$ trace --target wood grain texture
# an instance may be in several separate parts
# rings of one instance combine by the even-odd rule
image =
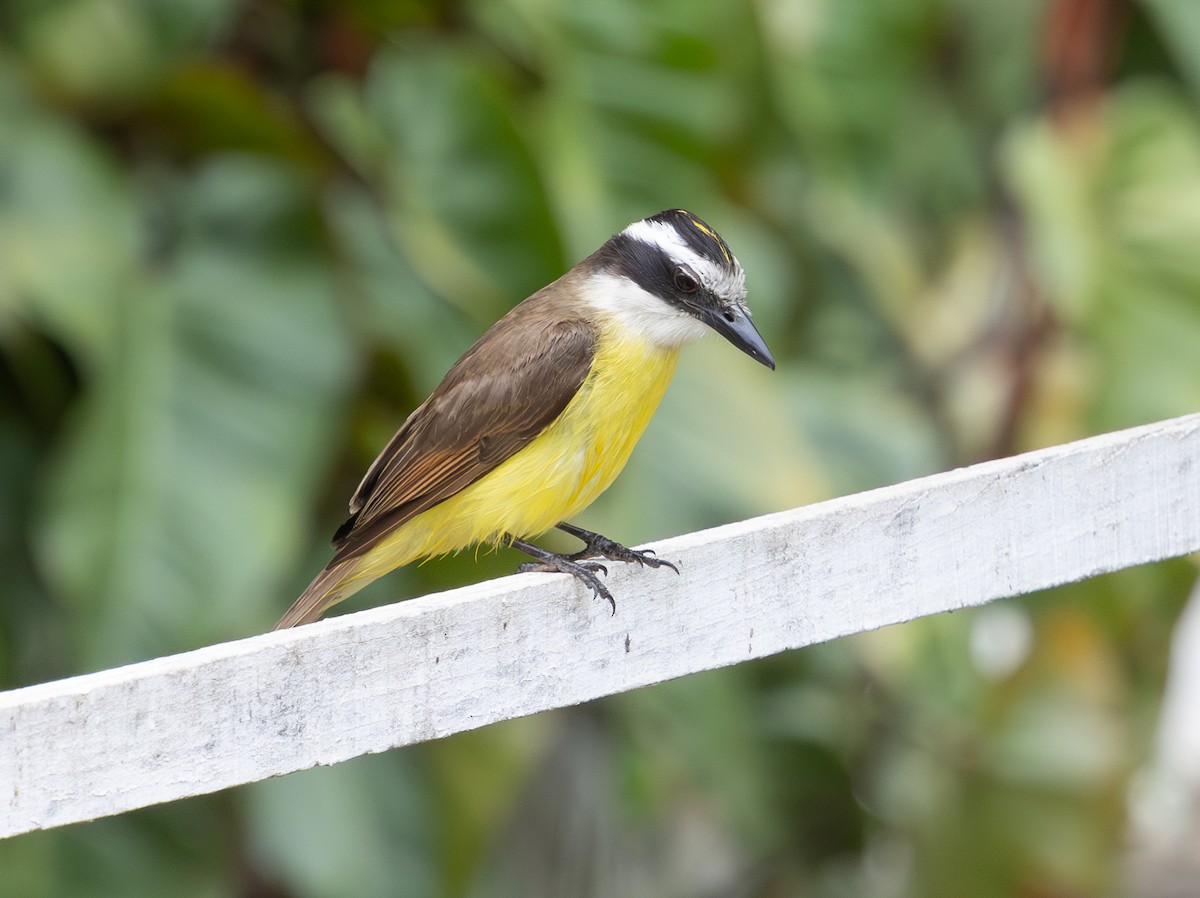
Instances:
[[[654,543],[661,556],[680,564],[682,575],[611,565],[616,616],[569,576],[526,574],[117,669],[0,693],[0,836],[100,817],[442,736],[934,613],[962,608],[1200,549],[1200,415],[1193,415]]]

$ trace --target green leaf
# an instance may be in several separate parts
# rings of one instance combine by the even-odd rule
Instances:
[[[118,352],[88,394],[46,499],[41,545],[43,568],[73,607],[86,665],[110,664],[260,629],[282,605],[276,592],[305,534],[304,511],[319,480],[313,475],[338,436],[333,411],[351,372],[348,342],[335,313],[331,279],[323,261],[302,182],[265,163],[234,158],[212,163],[184,184],[165,186],[178,239],[155,269],[129,285],[118,306]]]

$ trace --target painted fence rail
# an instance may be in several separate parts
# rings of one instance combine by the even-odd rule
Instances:
[[[564,575],[525,574],[138,664],[0,693],[0,837],[83,821],[372,753],[928,615],[974,605],[1200,550],[1200,415],[1191,415],[654,543],[661,556],[680,564],[681,575],[610,565],[617,614]]]

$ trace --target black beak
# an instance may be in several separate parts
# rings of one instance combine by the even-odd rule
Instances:
[[[739,304],[721,307],[715,306],[701,310],[699,316],[701,320],[736,347],[772,370],[776,367],[774,358],[762,337],[757,330],[745,309]]]

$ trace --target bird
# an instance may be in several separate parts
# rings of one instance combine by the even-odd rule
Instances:
[[[698,217],[682,209],[669,209],[631,223],[552,283],[529,296],[496,322],[451,368],[426,400],[410,414],[372,463],[349,502],[350,515],[333,536],[334,555],[274,627],[280,629],[315,621],[328,609],[390,571],[410,563],[476,546],[510,546],[534,558],[517,569],[570,573],[616,610],[614,597],[599,576],[609,573],[600,559],[679,571],[649,549],[635,550],[568,522],[601,494],[619,474],[665,393],[683,346],[713,332],[773,371],[776,361],[750,316],[743,268],[719,234]],[[528,540],[556,528],[580,540],[584,549],[571,554],[552,553]]]

